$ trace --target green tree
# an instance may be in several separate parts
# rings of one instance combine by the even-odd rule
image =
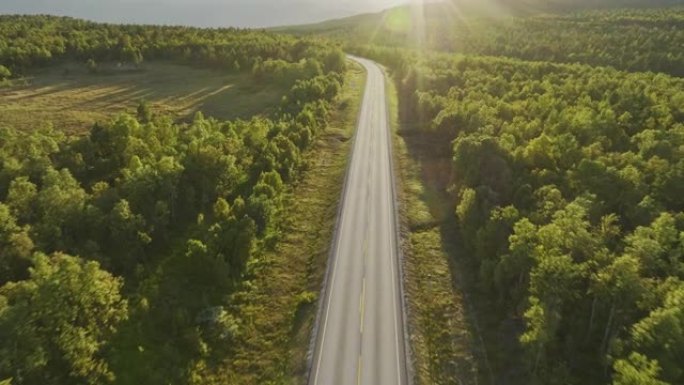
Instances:
[[[111,382],[114,378],[103,355],[105,348],[121,322],[127,318],[127,303],[119,294],[123,282],[101,269],[96,262],[85,262],[78,258],[62,254],[46,255],[36,254],[29,280],[7,284],[0,289],[0,378],[12,377],[15,385],[44,384],[86,384],[93,385]]]
[[[529,278],[529,274],[534,262],[533,258],[536,246],[535,241],[538,228],[526,218],[524,218],[515,223],[513,233],[509,238],[509,253],[503,255],[499,263],[496,267],[496,282],[499,292],[503,295],[509,296],[518,304],[526,297]]]
[[[152,118],[152,112],[150,108],[149,104],[146,100],[142,100],[138,105],[137,110],[137,118],[139,122],[143,123],[147,123],[151,122]]]
[[[124,62],[133,64],[135,67],[139,67],[143,60],[143,55],[139,49],[129,44],[124,46],[121,55],[121,60]]]
[[[81,187],[79,183],[67,169],[60,170],[48,169],[43,178],[43,186],[37,195],[34,209],[38,214],[38,219],[33,227],[33,238],[42,250],[52,251],[63,250],[68,250],[76,245],[84,234],[81,226],[87,206],[87,194]]]
[[[2,65],[0,65],[0,80],[4,80],[10,78],[12,74],[10,70],[6,67]]]
[[[582,278],[585,273],[583,266],[574,263],[569,256],[548,254],[536,251],[537,264],[530,274],[530,306],[524,315],[528,326],[527,330],[521,337],[521,342],[525,345],[530,347],[534,358],[532,365],[535,372],[539,369],[541,364],[551,361],[547,353],[550,346],[556,342],[556,337],[564,315],[563,310],[565,305],[577,299],[580,293],[578,289]]]
[[[645,318],[635,324],[632,329],[630,343],[636,351],[656,360],[662,370],[659,377],[666,381],[673,383],[681,383],[684,379],[684,370],[681,359],[684,355],[684,284],[679,283],[666,292],[664,303],[655,309]]]
[[[613,385],[667,385],[669,384],[658,379],[660,368],[657,361],[651,360],[644,356],[633,352],[628,359],[622,360],[617,360],[614,365],[615,372]]]
[[[231,272],[235,278],[240,277],[246,264],[248,259],[254,250],[257,231],[257,227],[254,221],[243,212],[246,211],[245,204],[241,198],[234,200],[232,208],[224,199],[219,198],[213,207],[215,223],[209,227],[210,245],[210,252],[216,257],[226,262],[231,268]]]
[[[669,213],[662,213],[659,217],[655,219],[651,225],[647,227],[639,227],[630,235],[626,237],[626,241],[627,245],[625,249],[626,253],[632,255],[640,260],[645,269],[649,274],[656,275],[663,277],[670,276],[677,276],[684,277],[684,245],[681,231],[678,227],[674,216]]]
[[[129,202],[122,198],[114,207],[109,215],[108,221],[109,237],[109,243],[106,245],[113,251],[111,264],[115,271],[120,272],[130,272],[134,270],[137,264],[141,263],[144,255],[144,249],[152,240],[147,231],[147,225],[143,216],[132,211]]]
[[[16,178],[11,182],[7,196],[6,203],[11,209],[14,215],[19,219],[25,223],[29,223],[35,219],[35,212],[34,205],[37,194],[37,186],[31,182],[30,182],[28,177],[22,176]]]
[[[0,286],[9,281],[24,279],[26,277],[30,263],[29,258],[34,246],[32,241],[28,233],[28,226],[21,227],[17,224],[15,219],[11,214],[9,208],[4,204],[0,202]]]
[[[607,353],[618,332],[622,330],[634,317],[638,310],[635,305],[650,288],[641,275],[641,267],[638,259],[632,256],[624,255],[613,259],[610,264],[602,268],[591,277],[591,287],[590,292],[595,295],[595,301],[592,306],[592,312],[589,319],[589,331],[591,332],[594,326],[597,303],[608,309],[604,325],[600,330],[600,350],[603,354]]]

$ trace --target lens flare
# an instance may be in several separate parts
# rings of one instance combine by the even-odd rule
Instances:
[[[403,6],[384,11],[380,23],[374,26],[371,43],[374,43],[379,34],[385,33],[402,40],[403,46],[407,43],[414,48],[424,49],[429,46],[435,48],[446,46],[448,42],[442,41],[454,35],[453,29],[458,25],[467,27],[463,11],[469,7],[463,0],[430,1],[426,0],[411,0]],[[477,7],[482,6],[478,3]]]

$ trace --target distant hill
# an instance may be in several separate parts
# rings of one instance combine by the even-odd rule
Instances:
[[[683,0],[494,0],[500,4],[509,6],[512,8],[523,8],[540,10],[571,11],[581,9],[610,8],[621,7],[643,7],[666,6],[679,5],[684,4]]]
[[[511,16],[520,16],[547,13],[564,13],[596,9],[659,7],[684,5],[684,0],[448,0],[427,3],[421,6],[407,5],[396,7],[375,13],[368,13],[311,24],[276,27],[270,30],[278,32],[297,34],[315,34],[333,36],[354,34],[363,36],[375,32],[385,24],[408,24],[414,22],[417,13],[422,15],[426,23],[431,26],[452,22],[454,18],[493,18]]]

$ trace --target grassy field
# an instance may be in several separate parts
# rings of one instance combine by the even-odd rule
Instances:
[[[393,142],[396,174],[399,182],[398,195],[402,229],[402,251],[404,255],[404,276],[408,300],[409,333],[416,384],[425,385],[458,384],[464,385],[489,384],[487,356],[480,340],[476,317],[466,293],[465,286],[457,260],[457,248],[445,240],[451,238],[445,235],[451,228],[450,220],[453,208],[449,206],[441,191],[449,175],[449,157],[443,157],[434,149],[442,148],[444,144],[425,143],[408,127],[399,120],[397,93],[393,82],[388,78],[388,94],[392,127],[395,133]]]
[[[13,86],[0,88],[0,127],[11,127],[22,130],[30,130],[52,123],[56,129],[71,133],[83,132],[95,123],[125,111],[132,112],[142,100],[147,100],[153,111],[168,113],[180,120],[190,117],[197,111],[202,111],[207,116],[223,119],[246,118],[267,112],[279,103],[286,90],[276,85],[261,84],[255,83],[250,74],[234,74],[173,64],[152,62],[145,64],[140,70],[130,71],[103,69],[101,73],[91,74],[82,65],[66,64],[43,69],[15,82]]]

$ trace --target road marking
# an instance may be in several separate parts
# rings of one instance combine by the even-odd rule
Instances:
[[[362,291],[360,299],[360,333],[363,334],[364,328],[364,324],[365,304],[365,300],[366,280],[364,276],[362,284]]]
[[[322,350],[325,345],[325,339],[331,305],[330,299],[333,298],[337,268],[339,260],[339,251],[341,247],[340,234],[344,226],[347,217],[344,213],[344,207],[340,212],[340,220],[338,232],[336,236],[335,258],[330,285],[330,291],[325,294],[328,294],[324,301],[326,301],[326,307],[325,318],[323,322],[323,326],[319,353],[315,371],[313,384],[317,385],[320,372],[320,368],[322,361]],[[351,171],[358,160],[358,156],[357,145],[361,147],[360,135],[358,135],[358,130],[361,126],[361,117],[358,123],[355,143],[352,152],[349,166]],[[370,100],[369,85],[367,81],[363,94],[360,115],[361,116],[367,114],[368,106],[367,99]],[[347,184],[343,193],[343,197],[346,198],[349,190],[349,184]],[[346,199],[343,199],[341,204],[346,205]],[[370,70],[364,65],[367,72]]]
[[[357,385],[360,385],[361,383],[361,376],[362,366],[362,362],[361,353],[358,358],[357,375]]]
[[[390,234],[389,238],[392,290],[393,298],[392,302],[396,344],[397,376],[398,384],[402,385],[402,369],[400,351],[404,349],[400,339],[398,305],[401,295],[397,290],[397,279],[400,279],[398,265],[398,252],[396,242],[396,229],[395,207],[393,202],[394,196],[391,192],[394,188],[394,183],[392,179],[391,134],[387,112],[387,107],[384,76],[377,65],[369,61],[359,60],[368,73],[368,77],[361,108],[361,115],[369,119],[360,118],[357,129],[361,127],[362,121],[370,121],[364,135],[371,137],[368,143],[372,144],[376,136],[374,131],[379,128],[385,130],[384,145],[376,156],[381,154],[388,156],[390,169],[381,166],[385,171],[385,179],[389,181],[386,187],[390,188],[390,200],[381,203],[387,208],[389,202],[388,219]],[[335,249],[335,260],[328,295],[324,299],[326,308],[319,348],[314,377],[312,385],[317,385],[320,373],[332,300],[333,299],[341,245],[338,232]],[[364,272],[362,283],[362,289],[359,307],[361,320],[360,331],[363,336],[364,329],[366,277]],[[374,103],[368,89],[377,87],[377,79],[378,75],[382,80],[382,89],[380,93],[382,104],[377,99]],[[357,132],[358,140],[355,144],[349,169],[354,169],[355,162],[359,162],[356,144],[361,142],[361,136]],[[358,358],[357,375],[357,385],[361,385],[362,377],[362,355],[360,350]],[[341,211],[339,230],[341,232],[348,220],[344,207]],[[366,235],[362,248],[365,268],[365,261],[368,257],[368,236]],[[346,198],[350,190],[348,184],[343,193]],[[372,155],[372,145],[368,145]],[[368,175],[370,181],[373,175]],[[381,112],[385,113],[377,116]]]
[[[338,233],[336,236],[335,258],[330,285],[330,290],[327,297],[323,299],[326,301],[326,310],[321,339],[320,348],[313,384],[318,384],[318,380],[320,372],[320,368],[322,360],[322,350],[325,345],[326,332],[329,319],[329,314],[331,306],[331,302],[330,300],[333,296],[335,285],[334,286],[339,258],[339,251],[341,247],[341,243],[339,237],[348,216],[344,214],[344,209],[340,211],[340,221]],[[352,153],[350,168],[354,166],[355,157]],[[349,185],[347,185],[343,194],[346,197]],[[346,203],[346,200],[342,201]]]

